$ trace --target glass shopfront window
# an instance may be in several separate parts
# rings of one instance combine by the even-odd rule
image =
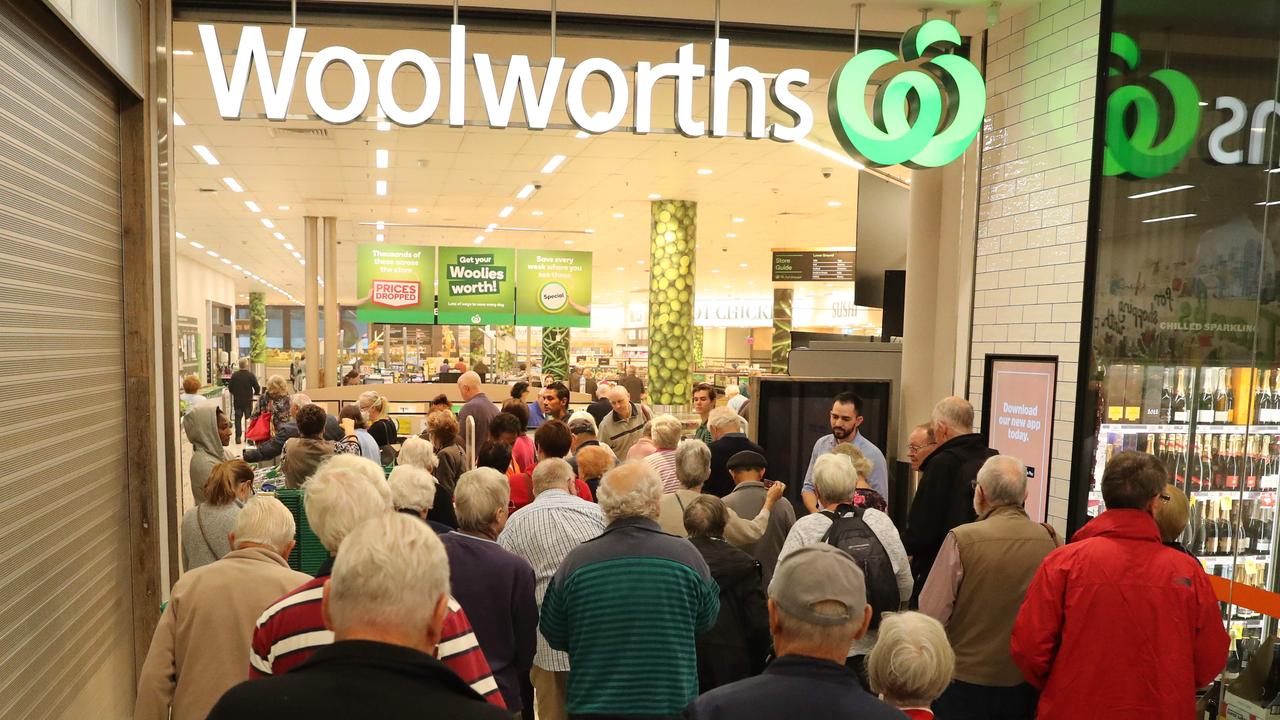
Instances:
[[[1099,484],[1105,462],[1121,451],[1138,449],[1158,456],[1167,467],[1169,481],[1190,498],[1190,521],[1177,539],[1203,564],[1221,598],[1231,600],[1244,585],[1276,590],[1276,497],[1280,474],[1280,283],[1277,273],[1280,197],[1275,100],[1280,79],[1280,8],[1274,3],[1209,4],[1192,0],[1158,3],[1118,0],[1112,4],[1109,71],[1100,93],[1105,99],[1105,130],[1095,140],[1095,169],[1091,244],[1092,324],[1084,329],[1071,524],[1073,530],[1104,509]],[[1254,610],[1227,602],[1224,610],[1233,640],[1232,671],[1257,647],[1272,621]]]

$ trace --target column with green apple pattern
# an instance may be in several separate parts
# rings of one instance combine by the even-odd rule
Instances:
[[[261,375],[265,372],[266,352],[266,317],[265,294],[261,292],[250,292],[249,297],[250,321],[250,359],[254,366],[254,372]]]
[[[654,405],[683,405],[689,402],[694,355],[693,344],[690,339],[693,326],[697,204],[691,201],[673,200],[660,200],[651,202],[651,239],[650,246],[648,395]]]

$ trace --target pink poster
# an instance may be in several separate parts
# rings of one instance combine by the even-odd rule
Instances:
[[[1055,359],[1005,359],[989,359],[989,382],[988,413],[985,420],[990,446],[1001,453],[1019,458],[1027,466],[1028,494],[1025,507],[1031,518],[1039,522],[1046,521],[1049,493],[1050,465],[1052,448],[1053,418],[1057,365]]]

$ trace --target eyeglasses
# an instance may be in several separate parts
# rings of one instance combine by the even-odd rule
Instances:
[[[1171,501],[1171,496],[1164,494],[1162,494],[1158,497],[1162,500],[1160,501],[1166,502],[1166,503]]]
[[[908,450],[911,452],[917,452],[923,449],[928,447],[932,447],[936,445],[936,443],[927,443],[922,445],[910,444],[908,446]]]

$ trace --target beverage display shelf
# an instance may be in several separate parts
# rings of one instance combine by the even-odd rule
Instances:
[[[1101,432],[1124,434],[1154,433],[1171,434],[1188,434],[1191,428],[1190,424],[1149,424],[1127,423],[1103,423],[1099,426]],[[1280,425],[1270,424],[1256,424],[1246,425],[1205,423],[1196,425],[1197,434],[1280,434]]]
[[[1198,555],[1197,558],[1202,561],[1207,561],[1211,564],[1232,564],[1237,561],[1245,561],[1252,560],[1256,562],[1269,562],[1270,556],[1266,554],[1246,554],[1237,556],[1227,555]]]
[[[1228,620],[1228,624],[1236,626],[1253,627],[1261,626],[1264,624],[1265,618],[1261,616],[1257,617],[1245,618],[1232,618]]]
[[[1257,499],[1267,495],[1276,495],[1276,489],[1248,490],[1243,491],[1237,490],[1193,490],[1189,493],[1194,497],[1208,499],[1222,498],[1241,499]]]

